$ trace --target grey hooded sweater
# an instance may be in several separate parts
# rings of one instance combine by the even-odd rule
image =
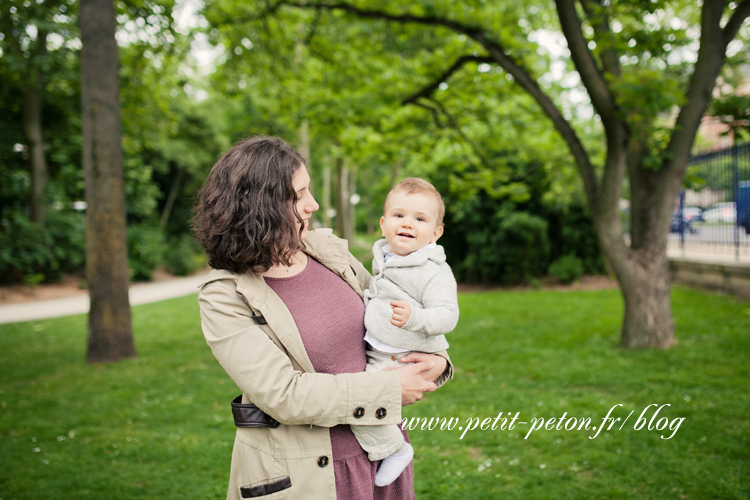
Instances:
[[[391,259],[385,265],[382,249],[388,242],[382,238],[373,245],[373,276],[368,289],[364,293],[366,307],[365,323],[368,333],[385,343],[406,350],[432,353],[448,348],[448,343],[444,335],[455,328],[459,315],[457,300],[457,285],[446,259],[443,247],[438,245],[403,257]],[[411,313],[406,324],[401,329],[391,323],[392,311],[390,304],[392,300],[407,301],[411,306]]]

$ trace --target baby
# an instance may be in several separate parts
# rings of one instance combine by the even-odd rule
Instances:
[[[448,345],[444,335],[454,329],[458,321],[457,286],[443,249],[435,243],[443,234],[442,220],[445,210],[441,196],[429,182],[416,178],[408,178],[396,185],[387,196],[380,224],[384,238],[375,243],[373,250],[373,276],[369,289],[365,291],[365,319],[368,362],[366,371],[380,371],[390,367],[403,366],[398,359],[413,351],[432,353],[446,349]],[[353,433],[371,461],[382,460],[376,474],[375,486],[384,486],[394,481],[410,463],[414,454],[412,446],[405,441],[397,425],[382,426],[351,426]]]

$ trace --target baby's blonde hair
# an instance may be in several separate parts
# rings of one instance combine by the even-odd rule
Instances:
[[[438,209],[437,226],[439,227],[443,225],[443,220],[445,212],[445,206],[440,194],[434,186],[426,180],[419,178],[412,177],[404,179],[393,187],[386,198],[384,206],[387,203],[388,199],[392,193],[401,192],[405,192],[406,194],[421,193],[432,195],[435,199],[437,203]]]

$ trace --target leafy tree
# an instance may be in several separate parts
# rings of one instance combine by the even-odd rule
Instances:
[[[119,70],[127,218],[129,225],[144,225],[164,239],[181,241],[187,232],[191,199],[208,166],[227,142],[216,129],[223,117],[210,107],[197,101],[193,88],[193,63],[188,56],[190,34],[176,31],[172,15],[174,0],[162,0],[145,2],[125,0],[116,5],[118,50],[122,63]],[[10,11],[0,10],[1,24],[5,27],[0,39],[0,138],[0,217],[13,232],[26,234],[27,226],[23,220],[35,212],[29,196],[38,184],[27,164],[35,148],[22,127],[24,93],[42,87],[43,112],[37,123],[43,123],[44,153],[48,178],[38,211],[71,212],[70,204],[84,197],[84,179],[81,156],[80,37],[77,26],[78,14],[77,2],[41,2],[11,2]],[[57,280],[61,270],[70,271],[74,261],[81,265],[82,259],[66,259],[62,268],[55,259],[37,257],[35,266],[14,266],[12,257],[22,251],[21,245],[12,252],[4,253],[0,263],[18,271],[4,275],[5,281],[18,281],[43,276],[44,281]],[[68,213],[61,218],[56,216],[37,230],[47,234],[44,241],[58,241],[52,233],[61,229],[60,222],[80,214]],[[44,56],[34,56],[42,28],[47,30]],[[66,257],[76,254],[77,246],[61,249]],[[136,277],[135,270],[141,263],[133,262],[131,277]],[[14,47],[23,48],[20,53],[13,52]],[[20,39],[15,43],[7,33]],[[182,251],[189,246],[180,243]]]
[[[47,201],[46,190],[49,174],[43,120],[47,89],[53,74],[63,72],[67,64],[70,47],[75,47],[70,11],[74,10],[74,4],[65,0],[43,0],[35,2],[9,0],[0,13],[0,48],[4,62],[10,71],[5,75],[4,84],[17,87],[21,96],[20,113],[20,123],[28,149],[28,156],[31,185],[29,192],[30,219],[39,224],[44,222]]]
[[[497,214],[497,225],[515,210],[531,212],[542,217],[561,219],[571,201],[583,197],[561,140],[551,132],[529,97],[520,94],[502,73],[483,63],[476,73],[457,73],[451,81],[449,92],[442,89],[425,99],[412,94],[414,77],[437,72],[444,61],[458,58],[463,45],[460,39],[448,33],[436,34],[382,22],[373,23],[350,18],[342,25],[342,14],[329,11],[285,11],[283,16],[259,19],[254,5],[208,2],[206,12],[214,42],[224,45],[226,61],[217,68],[213,90],[220,90],[224,81],[228,92],[247,103],[245,121],[253,121],[262,131],[274,130],[266,121],[268,115],[295,119],[296,95],[306,104],[313,141],[314,169],[320,169],[312,180],[325,183],[318,193],[325,225],[327,192],[325,178],[335,178],[338,234],[350,238],[352,229],[341,222],[351,220],[347,203],[354,179],[361,199],[355,210],[359,230],[375,232],[386,193],[399,177],[416,174],[433,180],[447,199],[451,227],[442,242],[457,265],[454,269],[461,280],[518,280],[544,273],[548,254],[536,262],[530,273],[516,274],[501,271],[519,266],[518,254],[506,253],[497,260],[497,269],[489,268],[481,257],[488,249],[471,244],[484,238],[477,235],[493,232],[493,225],[472,216],[479,212]],[[552,258],[573,251],[563,241],[572,240],[550,225]],[[589,272],[597,272],[598,244],[579,253],[587,258]],[[488,84],[498,89],[491,96],[483,93]],[[524,137],[530,147],[519,151],[518,145]],[[402,101],[415,102],[418,106],[399,107]],[[469,204],[480,200],[485,206],[481,210]],[[482,58],[469,58],[470,62],[482,63]]]
[[[747,37],[745,21],[750,13],[750,0],[736,2],[706,1],[701,5],[679,0],[609,2],[602,0],[555,0],[556,16],[551,15],[541,3],[504,4],[427,2],[385,6],[375,2],[269,2],[261,15],[273,15],[285,7],[339,12],[359,17],[413,26],[422,26],[426,34],[454,33],[462,43],[465,52],[415,95],[427,99],[467,63],[480,61],[501,67],[510,79],[531,96],[561,136],[576,163],[599,242],[618,279],[625,303],[620,345],[625,348],[670,347],[674,341],[674,324],[671,311],[669,270],[666,248],[670,214],[685,172],[697,129],[710,101],[711,92],[727,56],[727,49],[743,28],[742,39]],[[576,72],[563,72],[563,77],[577,77],[577,89],[585,92],[602,130],[605,153],[601,165],[576,128],[572,117],[587,105],[566,106],[550,92],[550,72],[536,58],[539,37],[551,35],[567,43],[565,58]],[[620,219],[619,201],[622,191],[629,190],[631,205],[631,229],[628,241]]]

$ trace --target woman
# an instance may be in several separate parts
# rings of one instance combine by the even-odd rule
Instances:
[[[235,145],[214,166],[200,194],[195,218],[196,236],[208,254],[212,270],[199,295],[203,333],[215,357],[242,391],[242,405],[233,405],[238,428],[233,450],[228,499],[268,496],[275,499],[414,499],[412,466],[387,488],[373,487],[377,463],[370,463],[351,433],[348,424],[369,425],[398,424],[401,420],[401,406],[411,404],[453,375],[445,352],[434,355],[416,353],[404,359],[415,364],[390,372],[366,373],[362,294],[371,279],[364,267],[348,253],[346,241],[334,237],[329,230],[309,231],[309,218],[319,208],[309,188],[310,180],[302,156],[277,137],[253,137]]]

